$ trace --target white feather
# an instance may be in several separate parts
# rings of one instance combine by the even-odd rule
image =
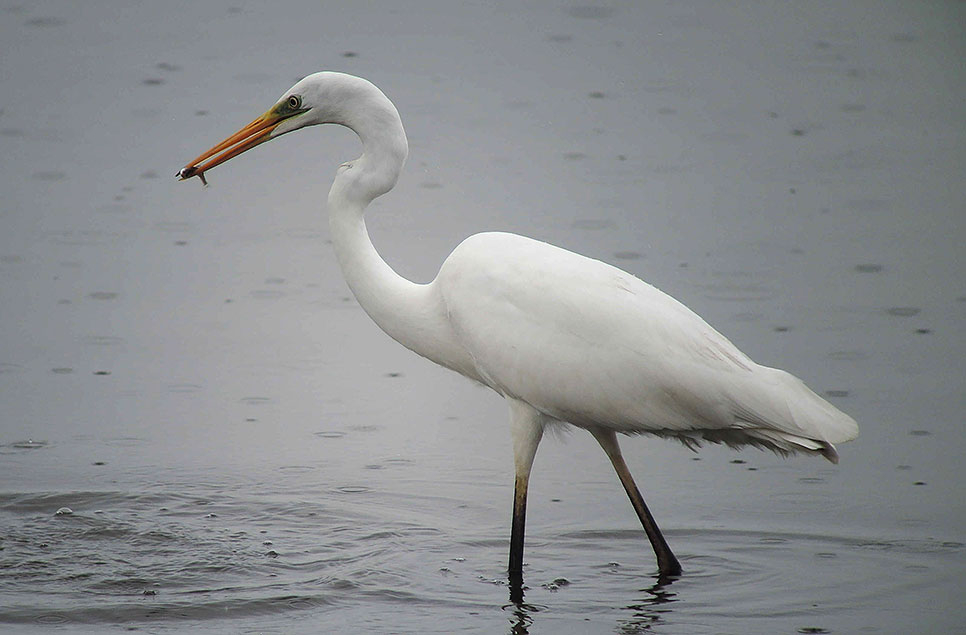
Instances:
[[[641,280],[617,268],[532,239],[505,233],[484,233],[469,237],[447,258],[431,287],[440,295],[451,328],[482,381],[503,395],[524,401],[547,416],[582,427],[603,426],[626,434],[645,433],[678,438],[692,446],[703,440],[738,446],[748,444],[783,452],[818,452],[835,461],[834,444],[856,438],[858,425],[788,373],[756,364],[686,306]]]

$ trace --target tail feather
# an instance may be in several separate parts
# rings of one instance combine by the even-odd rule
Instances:
[[[724,444],[734,449],[739,449],[748,446],[769,450],[783,457],[793,454],[819,454],[834,464],[838,463],[839,458],[835,446],[827,441],[812,439],[768,429],[733,429],[698,429],[675,431],[668,430],[660,431],[647,431],[646,433],[666,438],[676,439],[693,451],[697,451],[706,442],[717,444]]]

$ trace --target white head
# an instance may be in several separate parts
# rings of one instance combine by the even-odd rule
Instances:
[[[332,123],[348,127],[358,134],[363,144],[364,153],[358,162],[363,162],[367,170],[360,170],[355,181],[364,181],[366,193],[373,198],[389,190],[393,186],[408,152],[408,145],[398,112],[389,99],[371,82],[348,74],[325,71],[306,76],[282,95],[272,108],[236,133],[208,150],[178,172],[177,176],[183,180],[197,175],[203,179],[206,171],[260,144],[307,126]]]

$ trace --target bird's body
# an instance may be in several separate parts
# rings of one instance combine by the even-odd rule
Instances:
[[[470,374],[503,395],[523,401],[550,418],[585,428],[602,427],[623,433],[648,433],[679,438],[689,443],[705,440],[764,446],[782,452],[813,451],[836,457],[831,444],[848,438],[849,420],[786,372],[757,365],[686,306],[640,279],[612,266],[539,241],[507,233],[485,233],[467,238],[447,259],[431,285],[462,353],[461,362],[470,364]]]
[[[367,204],[394,187],[409,148],[397,110],[381,91],[366,80],[338,73],[318,73],[301,80],[268,113],[194,161],[178,174],[184,179],[198,174],[264,141],[311,124],[336,123],[353,128],[363,143],[363,156],[340,167],[328,198],[331,238],[346,280],[363,309],[389,335],[420,355],[492,388],[509,401],[516,475],[510,572],[520,574],[527,484],[535,452],[547,423],[562,422],[589,430],[610,457],[656,551],[662,576],[676,575],[681,569],[654,523],[620,455],[615,433],[646,434],[677,438],[694,447],[704,441],[764,447],[782,453],[813,453],[837,462],[834,444],[856,437],[856,423],[815,394],[791,374],[756,364],[687,307],[636,277],[612,266],[536,240],[508,233],[480,233],[466,239],[446,258],[433,282],[418,285],[399,276],[377,255],[363,221]]]

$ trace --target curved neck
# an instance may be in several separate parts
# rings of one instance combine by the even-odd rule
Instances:
[[[370,201],[393,188],[409,151],[405,133],[397,111],[390,101],[370,83],[375,92],[365,90],[355,104],[348,101],[342,115],[335,122],[346,126],[358,133],[364,149],[361,157],[340,167],[328,197],[329,224],[334,248],[346,281],[360,305],[382,330],[414,352],[438,361],[444,344],[439,341],[439,316],[428,285],[416,284],[397,274],[379,255],[372,244],[365,225],[364,212]]]
[[[397,274],[378,254],[368,234],[363,214],[364,208],[329,197],[329,226],[335,252],[346,282],[362,308],[381,329],[406,347],[424,356],[436,359],[431,350],[433,316],[427,285],[417,284]]]

